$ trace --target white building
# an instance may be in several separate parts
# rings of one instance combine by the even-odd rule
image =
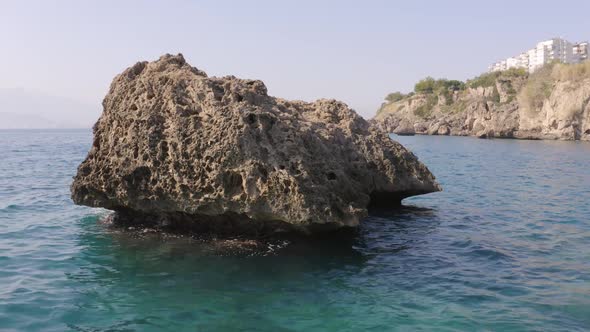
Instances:
[[[506,70],[512,68],[524,68],[531,72],[533,72],[544,65],[553,61],[559,61],[563,63],[576,63],[588,59],[588,42],[574,44],[562,38],[554,38],[549,40],[543,41],[537,44],[536,47],[520,54],[495,63],[489,67],[489,72]]]
[[[529,56],[528,71],[532,72],[546,64],[553,61],[558,61],[564,63],[574,63],[573,48],[573,44],[563,39],[557,38],[556,38],[538,43],[536,47],[528,52]]]
[[[575,58],[576,57],[580,62],[583,61],[588,60],[589,44],[588,42],[581,42],[583,43],[574,44],[573,49],[573,53]]]
[[[516,68],[526,68],[528,65],[529,61],[529,57],[528,53],[524,52],[526,53],[522,53],[517,56],[506,59],[506,65],[507,69]]]
[[[489,72],[499,71],[503,71],[507,69],[507,60],[503,60],[493,64],[488,68]]]

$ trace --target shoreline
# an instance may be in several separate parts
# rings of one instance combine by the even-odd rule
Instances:
[[[485,135],[477,136],[479,135],[461,134],[450,134],[442,135],[438,134],[418,133],[418,132],[410,134],[402,133],[396,133],[392,131],[386,131],[390,135],[403,136],[407,137],[416,136],[438,136],[445,137],[443,136],[458,137],[467,137],[481,139],[493,139],[510,140],[533,141],[550,141],[573,142],[584,142],[588,143],[590,140],[572,139],[562,139],[555,137],[548,137],[544,138],[538,137],[525,137],[495,136]]]

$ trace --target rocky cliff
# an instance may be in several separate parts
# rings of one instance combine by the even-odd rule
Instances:
[[[143,223],[164,227],[187,227],[205,232],[260,232],[286,230],[310,232],[356,225],[366,216],[369,204],[395,206],[405,197],[439,191],[439,186],[430,172],[412,153],[364,120],[344,104],[335,100],[319,100],[311,103],[285,100],[269,96],[263,82],[232,77],[214,78],[187,64],[182,55],[166,55],[153,62],[140,62],[116,76],[103,103],[103,113],[93,129],[94,141],[87,157],[79,167],[71,188],[74,203],[115,210],[115,221],[126,223]]]
[[[463,87],[448,89],[442,83],[439,88],[424,89],[409,95],[402,95],[383,104],[378,113],[372,121],[387,132],[410,135],[414,134],[445,135],[533,139],[590,140],[590,62],[576,65],[552,64],[530,75],[516,70],[486,74],[468,82]]]

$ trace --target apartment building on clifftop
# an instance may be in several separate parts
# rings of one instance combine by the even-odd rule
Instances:
[[[588,60],[588,53],[589,49],[588,42],[573,43],[561,38],[555,38],[540,42],[533,48],[516,56],[494,63],[489,68],[489,72],[500,71],[515,68],[523,68],[532,73],[533,72],[544,65],[553,61],[559,61],[563,63],[577,63]]]

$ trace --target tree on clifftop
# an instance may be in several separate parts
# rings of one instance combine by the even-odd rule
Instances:
[[[385,100],[390,103],[399,101],[406,97],[407,95],[398,91],[388,94],[385,98]]]

